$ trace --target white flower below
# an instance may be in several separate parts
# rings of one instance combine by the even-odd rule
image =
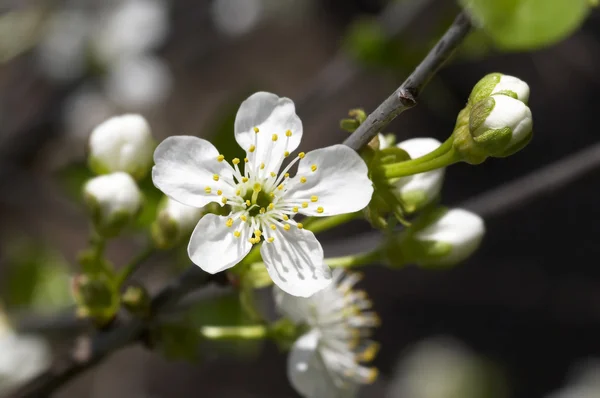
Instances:
[[[505,92],[509,91],[517,95],[517,99],[527,104],[529,99],[530,91],[528,84],[522,80],[513,76],[507,75],[502,75],[499,81],[493,89],[490,95],[492,95],[501,92]]]
[[[442,188],[445,171],[445,167],[435,170],[406,177],[401,178],[392,183],[395,188],[395,192],[398,197],[405,205],[409,211],[415,211],[432,202],[439,194]],[[432,152],[442,144],[434,138],[413,138],[400,143],[396,146],[402,149],[410,155],[412,160]]]
[[[564,387],[559,390],[548,395],[547,398],[596,398],[600,396],[600,360],[596,358],[577,364],[577,365],[569,377],[569,383]]]
[[[142,203],[142,195],[134,180],[129,174],[122,172],[116,172],[111,174],[99,176],[92,179],[87,182],[84,187],[84,199],[92,215],[92,219],[100,233],[107,236],[115,235],[125,226],[131,222],[138,214]]]
[[[89,165],[96,174],[106,174],[119,171],[128,173],[138,180],[144,177],[152,166],[152,157],[155,145],[149,125],[142,116],[135,114],[128,114],[108,119],[96,127],[92,132],[89,139]]]
[[[275,287],[274,292],[276,304],[281,313],[297,324],[307,326],[309,330],[295,342],[288,357],[288,377],[292,385],[299,394],[308,398],[337,397],[353,397],[361,385],[372,383],[377,378],[377,369],[364,365],[371,361],[377,353],[379,345],[370,339],[372,329],[380,324],[378,315],[371,311],[372,304],[363,291],[353,290],[353,286],[361,279],[358,273],[347,273],[337,268],[333,273],[334,283],[308,298],[301,298],[292,296]]]
[[[152,175],[154,184],[169,197],[189,206],[202,207],[212,202],[229,206],[229,216],[205,215],[194,229],[188,248],[188,253],[193,262],[209,273],[216,273],[234,266],[246,256],[254,244],[262,242],[261,253],[269,275],[278,286],[292,295],[309,296],[331,283],[330,269],[323,263],[323,250],[312,232],[306,230],[293,218],[298,214],[309,216],[328,216],[358,211],[369,203],[373,190],[366,165],[357,153],[342,144],[299,154],[281,170],[284,162],[299,145],[302,135],[302,123],[296,114],[293,102],[270,93],[260,92],[251,96],[241,104],[235,120],[235,140],[246,152],[246,159],[232,159],[232,167],[209,141],[189,136],[176,136],[168,138],[159,145],[154,154],[155,164]],[[298,167],[295,177],[291,177],[289,172],[296,163]]]
[[[190,234],[204,213],[204,208],[200,208],[184,205],[166,196],[164,205],[159,211],[156,219],[152,227],[152,233],[155,243],[158,247],[165,248],[171,247],[175,244],[180,242],[183,237]]]

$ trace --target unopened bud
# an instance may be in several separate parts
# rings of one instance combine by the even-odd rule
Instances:
[[[153,161],[153,153],[156,146],[148,123],[142,116],[135,114],[128,114],[111,118],[100,124],[92,131],[89,141],[89,166],[97,174],[107,174],[118,171],[122,171],[131,174],[135,179],[139,180],[143,178],[151,168]]]
[[[115,285],[106,274],[82,274],[74,277],[72,283],[72,294],[77,304],[77,315],[83,318],[92,318],[100,325],[104,324],[114,317],[119,307],[119,299],[117,290]]]
[[[116,236],[122,229],[135,219],[138,214],[142,204],[142,195],[135,182],[130,175],[123,172],[117,172],[107,175],[99,176],[92,179],[87,182],[84,187],[84,199],[92,217],[92,220],[99,234],[106,237]]]
[[[496,94],[502,94],[510,96],[527,104],[530,92],[529,87],[525,82],[513,76],[506,75],[499,73],[491,73],[482,78],[474,87],[469,98],[469,104],[474,104],[491,95]]]
[[[202,216],[205,212],[204,208],[198,208],[185,205],[178,202],[170,198],[165,197],[163,206],[159,211],[156,219],[152,226],[152,236],[156,246],[160,248],[165,249],[172,247],[179,242],[185,237],[190,234]]]

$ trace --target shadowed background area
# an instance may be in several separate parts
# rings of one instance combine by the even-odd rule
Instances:
[[[48,324],[49,315],[71,304],[67,277],[77,271],[77,252],[87,244],[88,222],[80,200],[80,185],[88,176],[85,166],[85,144],[91,129],[105,118],[127,112],[142,113],[149,121],[157,140],[176,134],[198,135],[214,142],[228,158],[236,154],[232,123],[239,103],[254,91],[270,91],[293,99],[304,125],[303,151],[341,142],[348,136],[338,125],[351,108],[362,107],[369,113],[399,85],[454,19],[459,6],[443,0],[370,1],[366,0],[183,0],[156,2],[140,11],[150,23],[133,38],[111,38],[112,28],[96,29],[92,21],[103,21],[121,1],[63,0],[40,2],[7,1],[0,4],[0,215],[0,296],[26,330],[51,333],[57,353],[76,335],[67,316],[56,325]],[[361,392],[366,397],[443,398],[439,396],[410,396],[398,385],[410,375],[408,360],[427,338],[432,352],[468,362],[485,363],[494,391],[489,397],[543,398],[567,383],[576,365],[600,355],[600,272],[597,267],[600,208],[600,153],[597,122],[600,54],[600,14],[593,10],[583,27],[561,43],[532,52],[501,53],[482,33],[473,34],[421,94],[418,106],[402,114],[387,129],[401,141],[413,137],[434,137],[443,142],[448,137],[473,85],[488,72],[500,72],[524,79],[531,88],[530,104],[534,117],[534,139],[524,151],[505,159],[490,159],[477,167],[461,164],[448,168],[442,196],[444,205],[468,207],[484,216],[488,232],[480,250],[464,264],[445,270],[367,268],[361,287],[367,291],[383,321],[375,336],[383,348],[374,362],[381,372],[378,381]],[[123,350],[66,386],[56,397],[296,397],[285,374],[286,355],[270,343],[199,348],[199,362],[170,361],[140,345]],[[322,235],[326,255],[337,255],[371,247],[379,237],[362,220]],[[154,290],[189,263],[184,255],[169,256],[157,255],[135,276]],[[144,240],[133,233],[110,244],[109,253],[118,265],[134,255]],[[131,40],[141,50],[127,59],[116,54],[115,42]],[[148,196],[150,222],[158,199]],[[229,301],[209,311],[228,311]]]

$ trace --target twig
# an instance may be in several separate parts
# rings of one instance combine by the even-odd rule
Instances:
[[[344,141],[344,144],[354,149],[358,150],[368,143],[371,139],[404,110],[411,108],[417,104],[417,98],[421,90],[435,74],[443,64],[451,55],[470,31],[472,26],[468,17],[463,11],[457,17],[451,26],[424,59],[394,93],[378,106],[376,110],[369,115],[364,123]]]
[[[139,341],[144,338],[148,323],[140,319],[130,319],[122,322],[118,321],[105,331],[100,331],[92,337],[82,337],[78,339],[71,353],[64,358],[57,360],[50,368],[27,384],[5,397],[7,398],[35,398],[46,397],[54,392],[76,376],[99,363],[113,352],[128,345]],[[160,291],[151,301],[151,313],[155,315],[168,308],[184,296],[193,290],[214,280],[211,276],[202,272],[196,266],[192,266]]]

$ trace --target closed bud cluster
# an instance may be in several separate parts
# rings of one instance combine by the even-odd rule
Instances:
[[[152,235],[155,245],[163,250],[172,247],[179,242],[185,237],[190,234],[204,213],[204,208],[198,208],[185,205],[178,202],[170,198],[165,197],[164,201],[152,226]]]
[[[75,276],[72,281],[71,291],[74,299],[77,304],[77,316],[84,318],[93,318],[100,326],[111,320],[118,310],[119,304],[119,296],[115,285],[108,275],[99,273],[100,274],[83,274]]]
[[[127,114],[108,119],[96,127],[92,132],[89,139],[89,163],[91,170],[97,174],[107,174],[120,171],[130,174],[137,180],[142,179],[151,168],[153,161],[153,152],[156,146],[148,123],[142,116],[134,114]]]
[[[84,199],[92,218],[94,224],[98,233],[105,237],[117,236],[121,230],[136,218],[140,210],[142,203],[142,195],[134,180],[130,175],[123,172],[117,172],[111,174],[100,176],[93,178],[86,183],[84,187]]]

